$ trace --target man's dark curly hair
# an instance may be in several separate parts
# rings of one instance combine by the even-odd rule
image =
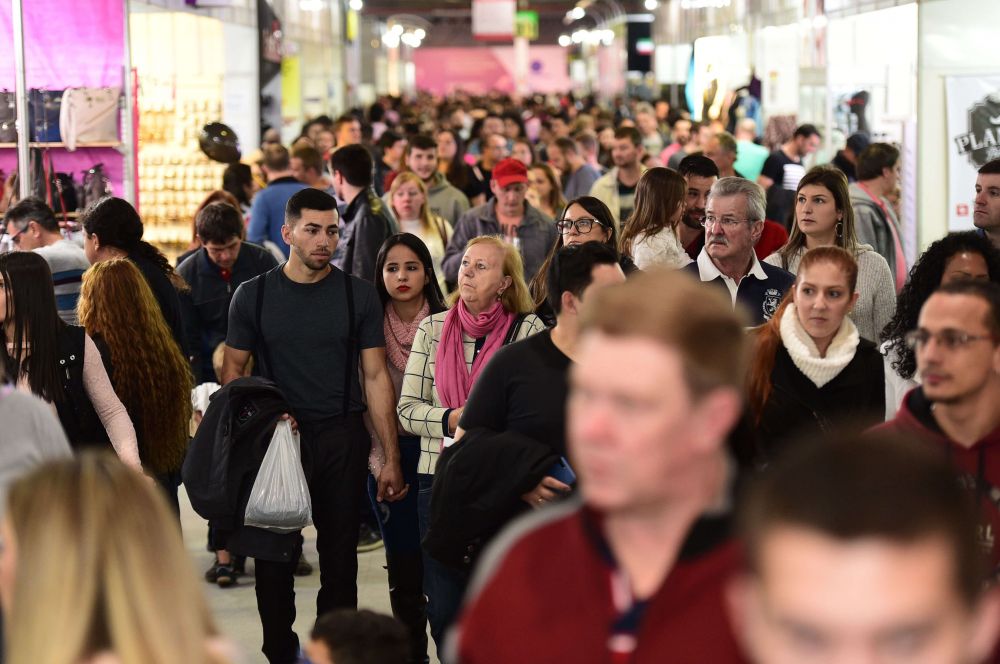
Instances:
[[[931,294],[939,288],[948,261],[957,254],[962,252],[975,253],[984,257],[991,282],[1000,283],[1000,252],[990,240],[973,231],[951,233],[930,245],[910,270],[908,280],[898,295],[895,315],[881,332],[881,340],[889,343],[889,349],[895,351],[896,358],[892,363],[892,367],[901,378],[911,379],[916,371],[915,353],[903,343],[905,335],[916,328],[921,308]]]

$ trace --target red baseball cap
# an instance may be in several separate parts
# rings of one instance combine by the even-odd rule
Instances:
[[[505,158],[496,164],[492,172],[492,178],[501,189],[511,184],[528,182],[527,173],[527,167],[520,161],[514,158]]]

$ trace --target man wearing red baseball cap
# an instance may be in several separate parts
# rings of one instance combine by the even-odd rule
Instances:
[[[542,265],[557,236],[554,220],[524,200],[527,189],[527,167],[515,158],[505,158],[493,168],[490,187],[494,197],[483,205],[471,209],[459,219],[447,247],[443,265],[446,281],[457,282],[460,265],[468,241],[477,236],[490,235],[499,235],[519,248],[524,264],[524,278],[529,282]]]

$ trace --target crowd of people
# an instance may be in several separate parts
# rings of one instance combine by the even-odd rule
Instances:
[[[564,102],[457,96],[444,101],[383,99],[364,112],[311,120],[288,148],[271,131],[247,164],[233,164],[193,218],[193,241],[175,265],[144,239],[141,214],[122,198],[104,198],[83,212],[78,243],[38,198],[15,201],[4,213],[9,252],[0,254],[0,599],[5,663],[234,664],[241,656],[220,631],[196,582],[178,530],[182,482],[193,509],[208,521],[209,583],[230,588],[252,573],[265,657],[272,664],[427,663],[431,642],[445,662],[1000,662],[1000,506],[1000,159],[977,174],[974,231],[948,233],[909,264],[898,210],[899,150],[857,133],[830,164],[804,165],[822,137],[806,123],[762,146],[755,121],[697,123],[668,104]],[[320,577],[315,626],[304,643],[295,632],[295,576],[312,574],[301,530],[253,526],[243,518],[279,422],[294,430],[311,507]],[[391,617],[358,610],[358,553],[384,543]]]

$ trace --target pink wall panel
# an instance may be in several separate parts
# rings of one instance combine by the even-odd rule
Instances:
[[[515,80],[513,68],[514,60],[514,51],[512,46],[500,47],[440,48],[418,48],[414,54],[415,76],[417,89],[439,94],[446,94],[457,89],[462,89],[474,94],[481,94],[493,90],[509,93],[514,93]],[[529,51],[529,71],[528,84],[531,91],[545,93],[566,91],[571,87],[565,49],[557,46],[532,46]]]

